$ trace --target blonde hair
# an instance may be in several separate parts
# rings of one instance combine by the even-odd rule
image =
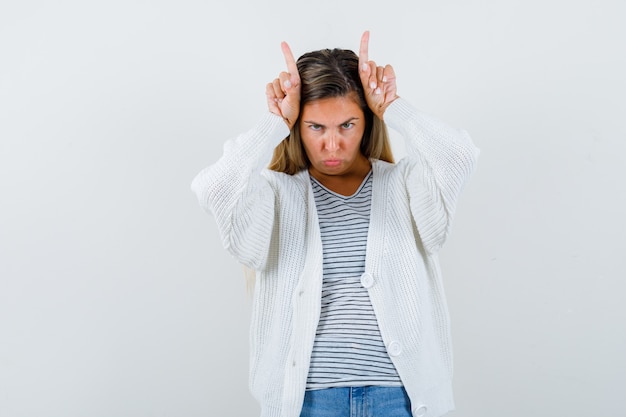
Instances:
[[[310,52],[303,55],[297,61],[298,70],[301,80],[301,91],[300,114],[305,104],[315,100],[334,97],[350,97],[360,106],[365,115],[366,125],[360,148],[362,154],[369,159],[378,159],[393,163],[394,161],[386,125],[369,108],[366,101],[358,70],[358,57],[353,51],[335,48]],[[289,134],[275,149],[268,169],[293,175],[302,170],[308,168],[310,164],[302,143],[300,135],[300,117]]]

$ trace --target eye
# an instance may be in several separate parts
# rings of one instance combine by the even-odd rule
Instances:
[[[340,126],[344,129],[349,129],[353,127],[354,125],[355,124],[351,122],[347,122],[345,123],[344,123]]]
[[[322,126],[317,124],[309,124],[309,127],[311,130],[318,131],[322,129]]]

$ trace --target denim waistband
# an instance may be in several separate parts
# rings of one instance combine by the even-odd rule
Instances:
[[[412,417],[409,397],[403,387],[364,386],[366,387],[346,387],[311,390],[306,391],[303,406],[300,417]]]

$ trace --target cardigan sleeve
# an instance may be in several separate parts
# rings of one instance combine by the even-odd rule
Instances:
[[[191,188],[196,195],[201,206],[215,218],[223,245],[238,261],[250,268],[257,270],[264,268],[270,243],[275,214],[274,210],[275,198],[274,191],[267,179],[263,175],[263,171],[269,162],[273,150],[290,132],[281,117],[268,113],[251,130],[225,142],[223,154],[216,163],[200,171],[192,181]]]
[[[407,151],[406,172],[406,183],[411,209],[422,243],[427,251],[433,253],[438,251],[444,243],[448,234],[458,198],[465,184],[474,170],[480,151],[473,143],[469,135],[465,130],[453,128],[432,117],[418,111],[402,98],[398,98],[386,109],[385,122],[404,137]]]

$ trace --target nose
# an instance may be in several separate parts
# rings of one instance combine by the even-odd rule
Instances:
[[[333,152],[339,149],[339,138],[338,138],[336,133],[332,132],[329,132],[324,143],[325,149],[330,152]]]

